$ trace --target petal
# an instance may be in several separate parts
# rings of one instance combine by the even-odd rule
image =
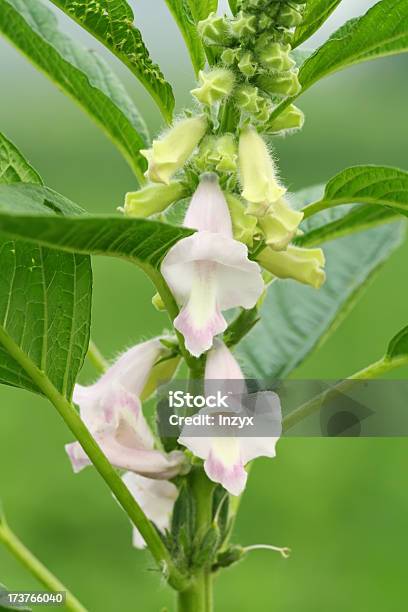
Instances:
[[[131,472],[128,472],[123,475],[122,479],[135,499],[141,507],[146,515],[157,527],[162,533],[170,527],[170,520],[174,505],[178,495],[177,487],[172,483],[162,480],[152,480],[135,474]],[[137,529],[133,527],[133,545],[138,548],[145,548],[145,543],[141,535]]]
[[[106,406],[106,398],[111,395],[113,388],[121,389],[135,396],[139,396],[147,382],[151,369],[163,349],[159,340],[155,338],[146,342],[136,345],[121,355],[109,369],[92,385],[86,387],[79,385],[75,385],[73,397],[74,402],[79,405],[81,417],[91,431],[98,430],[106,419],[103,411]]]
[[[229,209],[224,195],[219,186],[217,174],[207,173],[202,176],[198,187],[187,210],[184,222],[184,226],[199,230],[222,234],[232,239],[232,224]]]
[[[149,450],[135,449],[124,446],[119,443],[111,436],[102,436],[97,436],[96,440],[112,465],[120,469],[128,470],[154,479],[163,479],[172,478],[178,474],[185,471],[186,462],[184,453],[180,451],[173,451],[167,454],[157,450]]]
[[[91,462],[82,447],[79,442],[76,442],[65,445],[65,449],[71,462],[74,473],[77,473],[89,465],[91,465]]]
[[[248,259],[248,251],[245,245],[237,241],[215,233],[201,231],[179,241],[168,252],[161,266],[161,271],[179,304],[185,304],[189,298],[196,273],[194,262],[211,262],[219,264],[215,269],[215,275],[217,282],[217,301],[221,310],[239,306],[246,308],[252,308],[263,292],[264,286],[259,266]]]
[[[245,487],[247,479],[247,473],[244,468],[244,465],[240,455],[240,439],[232,437],[219,438],[211,438],[211,449],[207,459],[204,461],[204,468],[208,477],[213,481],[221,484],[229,492],[233,495],[237,496],[241,494]]]
[[[240,380],[245,378],[237,361],[230,350],[219,340],[215,340],[214,347],[208,354],[206,362],[205,374],[205,378],[211,380]]]
[[[256,393],[250,397],[255,399],[254,414],[258,424],[258,428],[262,427],[263,431],[268,432],[273,432],[273,436],[266,436],[251,437],[243,436],[239,438],[240,442],[240,451],[242,460],[245,466],[250,461],[258,457],[263,456],[272,458],[276,456],[276,445],[282,433],[282,413],[280,399],[278,395],[271,391],[267,391]]]
[[[224,331],[227,327],[227,323],[221,314],[217,303],[216,268],[216,264],[204,262],[196,262],[194,265],[195,271],[191,290],[188,301],[182,309],[174,321],[174,326],[184,335],[186,346],[190,353],[198,357],[212,346],[214,336]]]

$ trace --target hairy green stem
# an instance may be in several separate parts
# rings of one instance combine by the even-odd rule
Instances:
[[[392,359],[385,357],[352,375],[347,379],[332,388],[325,391],[302,405],[293,411],[283,419],[283,432],[287,431],[293,427],[305,418],[319,410],[327,396],[334,391],[341,392],[346,391],[352,383],[352,381],[373,379],[395,369],[404,365],[408,364],[408,355],[400,358]]]
[[[213,580],[210,568],[203,567],[198,569],[192,577],[191,584],[188,589],[178,593],[177,604],[177,608],[178,612],[213,612]],[[212,522],[213,499],[214,483],[208,479],[204,471],[201,467],[194,468],[189,476],[189,480],[191,491],[196,503],[196,514],[197,533],[203,535],[210,526]]]
[[[109,365],[107,361],[102,354],[98,348],[92,340],[90,340],[87,353],[87,357],[99,374],[102,374],[108,369]]]
[[[75,408],[53,385],[47,377],[27,356],[8,334],[0,327],[0,341],[8,352],[27,373],[38,388],[54,405],[66,424],[79,442],[91,461],[131,520],[140,532],[158,565],[161,570],[166,576],[170,585],[177,590],[185,589],[189,580],[177,570],[171,558],[170,554],[158,534],[141,508],[131,494],[94,439],[81,419]]]
[[[16,559],[18,559],[25,568],[47,589],[52,592],[56,592],[60,591],[65,592],[66,596],[65,606],[68,611],[75,612],[87,612],[87,610],[57,577],[52,574],[33,554],[20,540],[3,520],[0,526],[0,540]]]

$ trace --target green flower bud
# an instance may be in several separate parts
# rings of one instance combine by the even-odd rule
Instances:
[[[246,85],[238,88],[235,93],[235,97],[236,103],[239,108],[250,114],[256,114],[259,110],[259,103],[260,97],[258,94],[258,88],[250,85]]]
[[[264,215],[258,218],[258,224],[264,235],[266,243],[274,250],[280,251],[285,249],[297,233],[298,227],[302,220],[304,215],[300,212],[292,210],[287,204],[283,198],[271,204]],[[248,212],[252,212],[251,207]]]
[[[240,49],[225,48],[221,55],[221,61],[225,64],[229,66],[233,65],[238,60],[239,50]]]
[[[279,42],[273,42],[266,46],[265,46],[259,54],[260,61],[268,70],[285,71],[289,70],[295,66],[295,61],[289,57],[288,51],[291,49],[289,45],[282,46]]]
[[[259,76],[257,80],[258,85],[264,90],[270,93],[283,96],[295,96],[300,93],[301,87],[298,79],[298,75],[297,71],[290,71],[274,75],[271,74]]]
[[[195,165],[200,172],[207,172],[211,170],[221,172],[235,172],[237,165],[237,148],[233,134],[226,134],[220,137],[209,136],[204,139],[201,145],[197,156],[194,161]]]
[[[233,235],[235,239],[245,244],[249,247],[253,247],[253,237],[258,233],[257,228],[257,218],[247,213],[247,210],[243,202],[237,197],[229,193],[225,193],[226,199],[231,217],[233,230]]]
[[[217,16],[215,12],[212,12],[206,19],[199,22],[197,28],[199,33],[202,38],[211,43],[222,44],[220,45],[226,46],[231,38],[229,24],[227,20],[221,16]]]
[[[161,212],[174,202],[180,199],[186,195],[186,188],[179,182],[171,182],[167,185],[163,184],[151,184],[135,192],[126,193],[124,210],[126,215],[141,218],[148,217],[154,214]]]
[[[279,25],[281,25],[287,28],[298,27],[302,21],[302,15],[300,11],[288,5],[283,5],[279,12],[278,21]]]
[[[293,130],[302,129],[304,122],[304,115],[302,111],[294,105],[289,105],[281,114],[270,122],[265,128],[268,133],[275,133],[286,130]]]
[[[216,139],[216,143],[215,143],[217,155],[219,160],[216,166],[216,170],[220,172],[229,172],[236,171],[238,153],[236,143],[233,134],[226,134]]]
[[[256,23],[256,18],[254,15],[246,16],[241,10],[233,21],[231,21],[231,29],[233,33],[237,38],[241,38],[253,36],[257,32]]]
[[[169,184],[171,178],[185,163],[203,137],[207,129],[207,119],[203,116],[197,116],[182,120],[177,123],[159,139],[154,140],[150,149],[139,151],[148,161],[148,169],[145,176],[155,182]]]
[[[259,30],[263,31],[264,30],[270,30],[273,24],[273,19],[265,13],[262,13],[257,21]]]
[[[192,95],[203,104],[210,106],[215,103],[230,95],[234,86],[234,76],[232,72],[227,69],[217,68],[208,72],[199,71],[199,77],[200,87],[199,87],[190,91]]]
[[[255,73],[257,68],[256,64],[253,63],[253,56],[251,52],[245,52],[242,56],[238,64],[238,67],[242,74],[248,78],[252,77]]]
[[[277,252],[268,247],[261,251],[257,258],[260,265],[277,277],[284,279],[290,278],[319,289],[325,281],[325,273],[323,269],[325,262],[324,252],[320,249],[306,249],[289,245],[286,251]]]
[[[241,133],[239,144],[239,159],[240,173],[243,189],[242,196],[248,201],[254,203],[269,203],[277,201],[287,190],[279,184],[277,180],[274,164],[264,141],[254,128],[249,127],[244,129]]]
[[[265,123],[269,118],[272,112],[273,108],[271,102],[263,97],[259,97],[258,104],[259,109],[255,116],[258,122]]]

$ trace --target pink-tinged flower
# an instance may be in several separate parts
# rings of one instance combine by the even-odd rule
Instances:
[[[274,436],[259,436],[249,437],[245,435],[237,436],[230,435],[222,436],[223,428],[217,428],[220,435],[212,437],[197,437],[186,434],[186,428],[184,428],[179,439],[180,444],[184,445],[195,455],[204,460],[204,468],[207,475],[212,481],[219,483],[233,495],[240,495],[245,488],[247,477],[245,466],[248,462],[260,456],[275,457],[275,448],[281,432],[281,411],[279,398],[274,392],[262,392],[257,394],[257,398],[260,402],[260,413],[269,425],[273,423]],[[205,374],[206,382],[213,388],[211,381],[219,380],[224,381],[233,380],[238,381],[238,396],[233,400],[230,414],[237,412],[237,399],[240,393],[247,393],[243,374],[239,365],[227,347],[217,339],[214,347],[208,354]],[[217,412],[225,414],[225,409],[202,409],[199,414],[209,413],[213,415]],[[211,431],[218,431],[215,427],[211,426]],[[255,414],[258,412],[255,406]]]
[[[174,321],[174,325],[184,336],[187,348],[193,355],[198,357],[212,346],[214,336],[224,331],[228,325],[221,312],[238,306],[248,309],[253,307],[263,292],[264,285],[258,265],[248,259],[248,251],[245,245],[233,239],[231,218],[226,200],[219,186],[216,175],[207,174],[202,177],[185,216],[184,225],[198,230],[195,234],[181,240],[170,249],[163,261],[161,272],[182,309]]]
[[[159,530],[163,533],[169,528],[174,505],[178,495],[177,487],[172,483],[165,480],[153,480],[139,475],[132,472],[126,472],[122,478],[127,487],[148,518],[154,523]],[[137,528],[133,527],[133,545],[137,548],[143,549],[146,545],[144,540]]]
[[[79,405],[81,418],[111,463],[118,468],[132,471],[147,477],[159,479],[171,478],[183,470],[185,460],[183,452],[177,451],[167,454],[155,449],[155,439],[144,417],[139,397],[147,381],[152,368],[163,348],[158,338],[132,347],[120,357],[95,384],[87,387],[76,385],[74,390],[73,401]],[[92,463],[78,442],[66,445],[66,450],[71,461],[74,471],[78,472]]]

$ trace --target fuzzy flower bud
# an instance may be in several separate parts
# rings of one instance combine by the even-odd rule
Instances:
[[[283,71],[287,71],[294,67],[296,62],[291,58],[289,56],[290,45],[283,46],[277,42],[271,42],[260,51],[259,58],[264,67],[270,70]]]
[[[258,218],[258,224],[264,235],[266,243],[274,250],[279,251],[285,249],[296,234],[299,226],[303,218],[303,213],[291,209],[283,198],[271,204],[264,214]],[[253,207],[258,205],[252,205],[247,209],[250,214]]]
[[[269,203],[277,201],[287,190],[279,184],[277,180],[274,164],[264,141],[254,128],[245,128],[241,134],[239,144],[239,160],[241,180],[243,188],[242,197],[252,203]]]
[[[304,123],[304,115],[302,111],[294,105],[289,105],[281,114],[270,122],[266,127],[266,131],[269,133],[275,133],[287,130],[297,130],[302,128]]]
[[[126,215],[139,218],[144,218],[163,211],[172,203],[180,199],[186,195],[186,188],[179,182],[174,181],[167,185],[161,184],[151,184],[135,192],[126,193],[124,210]]]
[[[258,85],[264,90],[270,93],[282,96],[296,96],[301,91],[301,86],[298,79],[298,72],[293,70],[274,75],[270,74],[261,75],[257,81]]]
[[[267,270],[275,276],[279,278],[286,279],[290,278],[311,286],[317,289],[321,287],[325,280],[325,273],[323,269],[325,262],[324,252],[320,249],[306,249],[289,245],[286,251],[277,252],[269,248],[264,249],[257,257],[258,262]]]
[[[140,151],[148,161],[148,168],[146,175],[149,179],[155,182],[169,184],[172,176],[183,166],[203,137],[207,128],[207,122],[205,116],[198,116],[182,120],[175,124],[162,138],[154,140],[150,149]]]
[[[298,27],[302,21],[302,15],[300,11],[295,8],[288,5],[283,5],[280,9],[278,19],[279,24],[287,28]]]
[[[226,193],[226,199],[231,217],[234,238],[250,247],[253,247],[253,240],[254,236],[257,232],[257,218],[249,214],[243,202],[237,197],[230,193]]]
[[[221,68],[217,68],[208,72],[199,71],[199,79],[200,87],[191,90],[191,94],[202,104],[210,106],[230,95],[234,86],[234,76],[232,72],[226,69]]]
[[[257,30],[256,25],[256,18],[254,15],[248,16],[241,11],[238,14],[235,19],[231,21],[231,28],[234,35],[238,38],[249,37],[255,35]]]
[[[222,137],[208,136],[202,142],[199,152],[195,160],[195,166],[204,173],[214,169],[218,172],[236,172],[238,152],[234,136],[231,134],[224,134]]]
[[[230,32],[229,25],[226,19],[220,16],[218,16],[213,11],[206,19],[199,22],[197,26],[198,31],[201,37],[210,43],[220,44],[226,46],[230,38]]]
[[[235,99],[238,107],[242,110],[250,114],[254,114],[259,112],[259,103],[260,97],[258,93],[258,88],[250,85],[244,85],[236,89],[235,95]]]
[[[257,68],[256,64],[253,61],[253,56],[251,52],[245,52],[240,59],[238,66],[239,69],[244,76],[248,78],[252,77],[255,73]]]
[[[225,48],[221,55],[221,61],[225,64],[229,66],[231,66],[238,60],[239,50],[240,49]]]

